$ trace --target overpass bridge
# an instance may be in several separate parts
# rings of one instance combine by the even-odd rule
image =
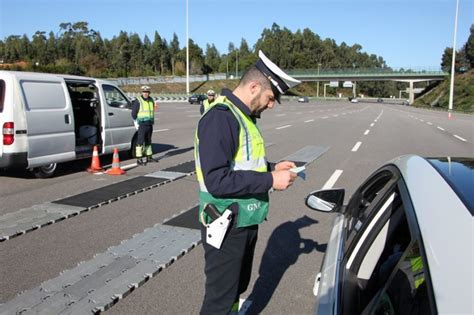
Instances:
[[[327,81],[332,82],[337,81],[350,81],[352,84],[354,98],[356,95],[356,86],[358,81],[386,81],[409,82],[408,92],[410,105],[414,100],[414,95],[417,90],[413,88],[414,82],[431,81],[438,81],[443,80],[449,76],[449,73],[438,70],[428,70],[424,69],[420,70],[399,70],[376,68],[369,69],[354,68],[350,69],[338,69],[324,70],[314,69],[292,70],[285,71],[290,75],[301,81],[306,82],[315,81],[313,82]],[[319,83],[317,94],[319,95]]]

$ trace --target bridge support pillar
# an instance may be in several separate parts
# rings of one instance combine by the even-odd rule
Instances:
[[[414,81],[409,81],[409,90],[408,88],[409,96],[409,103],[411,106],[414,102],[414,90],[413,85],[414,87]]]
[[[356,89],[357,81],[354,81],[353,86],[353,98],[356,98],[357,93],[356,95]]]

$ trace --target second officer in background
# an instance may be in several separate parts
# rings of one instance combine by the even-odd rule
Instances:
[[[153,99],[150,95],[151,89],[149,86],[142,86],[141,89],[142,93],[132,104],[132,117],[138,126],[138,133],[135,150],[138,165],[145,165],[151,161],[155,161],[152,157],[153,153],[152,148],[152,138],[154,119],[155,104]]]
[[[207,99],[203,101],[203,103],[200,108],[200,113],[202,114],[206,111],[211,107],[216,104],[215,99],[215,91],[211,89],[209,89],[206,94],[207,94]]]

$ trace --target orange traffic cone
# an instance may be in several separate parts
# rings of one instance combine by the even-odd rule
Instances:
[[[96,146],[94,146],[93,150],[92,161],[91,166],[86,170],[90,173],[97,173],[103,171],[103,170],[100,164],[99,156],[98,151],[98,147]]]
[[[114,150],[112,164],[112,168],[107,171],[107,174],[112,175],[122,175],[126,173],[125,171],[120,168],[120,166],[118,150],[116,147]]]

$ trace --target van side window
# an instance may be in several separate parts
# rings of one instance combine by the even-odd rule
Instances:
[[[2,80],[0,80],[0,113],[3,112],[4,105],[5,89],[5,82]]]
[[[36,110],[53,109],[64,109],[67,103],[64,88],[60,82],[51,82],[43,81],[39,82],[35,81],[25,81],[20,82],[23,93],[27,109],[32,111]]]
[[[128,108],[129,106],[129,102],[127,98],[120,90],[113,86],[109,85],[103,85],[103,89],[105,96],[106,101],[108,105],[112,107],[123,108]]]

